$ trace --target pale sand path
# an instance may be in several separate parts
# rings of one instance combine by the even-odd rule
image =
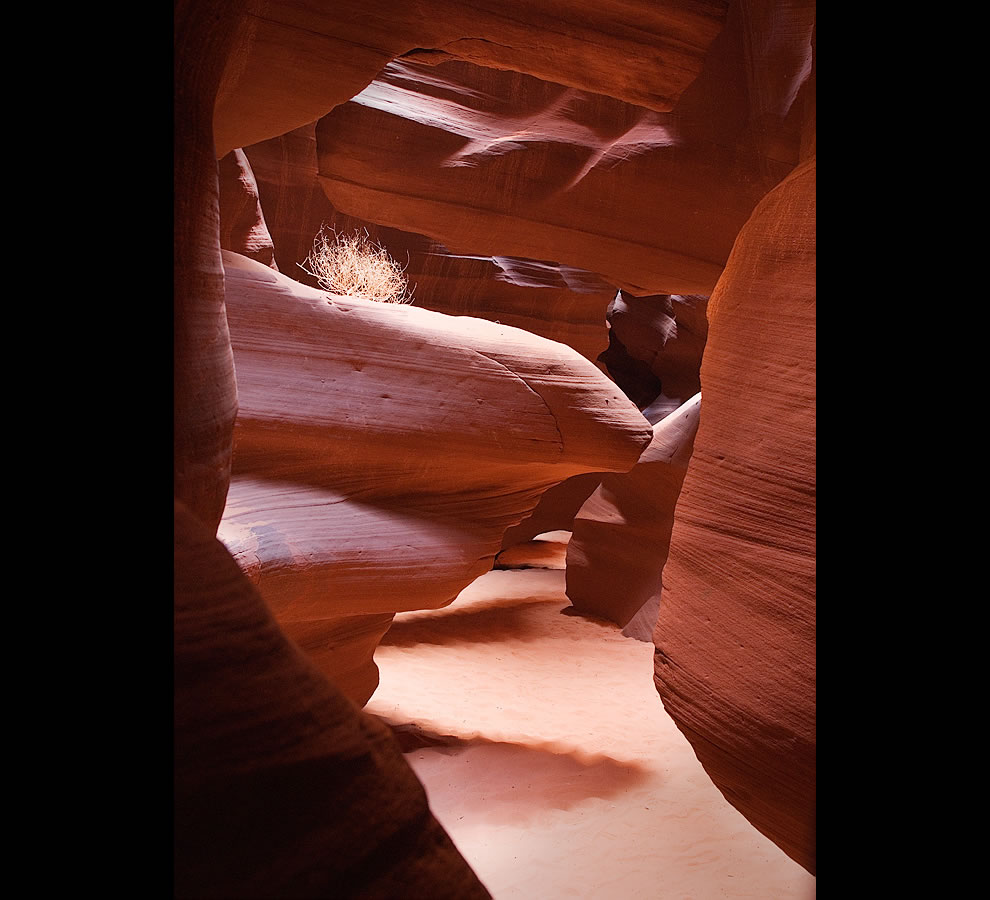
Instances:
[[[432,810],[495,899],[557,900],[562,897],[595,900],[806,900],[815,896],[815,879],[756,830],[716,790],[663,707],[652,681],[652,645],[624,637],[617,626],[560,613],[568,606],[561,568],[492,571],[472,584],[447,609],[399,614],[376,654],[382,682],[366,709],[397,727],[408,761],[426,787]],[[547,564],[562,565],[561,548],[548,544]]]

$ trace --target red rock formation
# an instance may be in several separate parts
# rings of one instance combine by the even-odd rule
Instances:
[[[238,376],[240,407],[236,433],[235,472],[221,535],[245,570],[258,585],[287,633],[317,650],[324,668],[356,703],[364,703],[378,681],[371,654],[392,612],[444,606],[477,576],[490,569],[506,529],[528,515],[548,486],[580,473],[629,469],[651,437],[650,427],[636,409],[600,371],[568,348],[522,331],[477,319],[449,317],[414,307],[396,307],[358,299],[331,298],[240,256],[225,253],[229,322]],[[333,641],[329,649],[318,647],[321,636]]]
[[[388,730],[374,718],[358,711],[282,633],[265,602],[209,528],[179,502],[175,504],[174,712],[175,716],[175,896],[181,898],[278,898],[426,896],[462,900],[490,897],[430,812],[426,795]]]
[[[384,0],[345,0],[330,6],[292,0],[205,1],[180,0],[175,9],[175,494],[212,535],[227,496],[237,389],[227,328],[220,248],[216,158],[321,118],[319,158],[328,194],[339,210],[441,242],[448,257],[554,260],[541,279],[580,269],[636,294],[707,294],[719,280],[703,383],[706,413],[678,512],[657,632],[657,684],[665,704],[726,796],[761,830],[814,870],[813,447],[814,350],[813,323],[814,148],[813,3],[802,0],[734,0],[720,32],[725,3],[631,1],[618,7],[574,0],[545,7],[515,0],[482,10],[446,0],[411,7]],[[417,548],[429,542],[429,526],[480,513],[481,526],[456,544],[464,577],[498,545],[492,535],[507,523],[508,486],[521,486],[512,515],[524,511],[565,466],[538,459],[510,463],[526,442],[514,432],[501,457],[477,467],[503,479],[444,488],[434,439],[395,463],[390,454],[404,427],[361,435],[373,418],[341,390],[326,430],[339,434],[326,460],[341,465],[342,483],[316,483],[310,465],[327,446],[314,422],[324,395],[313,378],[328,361],[306,324],[293,337],[292,365],[269,383],[271,408],[262,407],[240,448],[245,467],[230,494],[244,562],[260,549],[254,573],[299,605],[298,639],[328,655],[327,667],[357,674],[391,613],[358,611],[343,620],[311,618],[314,598],[291,573],[313,575],[358,553],[360,541],[340,541],[341,555],[317,539],[332,527],[313,513],[314,531],[288,532],[300,520],[289,502],[303,495],[306,508],[339,511],[380,563],[387,543],[372,540],[377,511],[386,501],[381,471],[407,485],[402,507],[416,522],[389,515],[387,525]],[[353,365],[346,380],[359,385],[369,364],[383,370],[426,346],[419,335],[388,343],[392,359],[367,355],[342,327],[334,364]],[[191,813],[244,818],[222,768],[192,772],[196,791],[182,787],[182,802],[200,792],[208,801]],[[460,475],[486,420],[453,403],[465,431],[449,430],[436,407],[424,408],[428,428],[452,441]],[[226,666],[206,605],[187,608],[189,645],[209,649],[193,666]],[[260,718],[242,759],[279,737],[278,725]],[[550,423],[523,385],[520,430]],[[250,338],[260,372],[281,355],[261,331]],[[179,852],[194,878],[207,869],[196,841]],[[374,872],[362,871],[349,884],[375,897]],[[197,729],[183,719],[176,738],[197,747]],[[605,467],[594,451],[582,457],[577,473]],[[260,480],[274,508],[255,518]],[[359,102],[346,102],[404,54]],[[509,382],[489,353],[483,375]],[[283,276],[245,263],[260,284]],[[294,421],[276,412],[286,399],[300,410]],[[404,96],[402,118],[380,108]],[[365,842],[357,833],[328,854]],[[365,386],[386,393],[384,373]],[[358,694],[367,690],[367,672],[351,684]],[[293,881],[295,869],[280,862],[282,881]],[[222,691],[241,691],[236,670]],[[177,571],[190,563],[177,544]]]
[[[324,224],[336,226],[336,211],[320,187],[316,176],[317,168],[315,122],[272,139],[243,148],[258,185],[259,197],[274,244],[274,254],[280,270],[289,276],[312,287],[318,287],[315,279],[298,266],[304,262],[313,246],[314,239]],[[340,223],[339,230],[343,230],[351,223]],[[353,227],[364,227],[363,223],[359,226],[356,219]]]
[[[749,186],[750,195],[738,203],[735,179],[717,194],[696,190],[701,178],[715,184],[729,180],[711,157],[693,172],[684,166],[693,161],[676,150],[684,140],[661,121],[662,114],[522,75],[452,61],[433,67],[393,62],[365,92],[321,119],[317,127],[321,182],[335,208],[398,228],[423,231],[457,253],[526,256],[552,260],[599,272],[605,280],[636,293],[667,292],[706,293],[715,282],[734,235],[767,185]],[[678,215],[657,200],[676,196],[691,191],[692,211]],[[518,113],[514,97],[525,105]],[[662,168],[657,160],[666,148]]]
[[[705,407],[678,507],[656,631],[655,682],[665,705],[722,793],[760,830],[805,867],[815,872],[815,459],[816,164],[813,156],[762,201],[741,234],[709,305],[710,330],[701,375]]]
[[[605,310],[617,290],[590,273],[570,267],[531,260],[451,254],[443,245],[424,236],[344,215],[331,205],[317,179],[315,123],[279,137],[245,149],[259,184],[259,191],[274,239],[276,259],[281,260],[281,270],[295,279],[316,288],[316,281],[296,265],[304,261],[324,223],[343,235],[364,231],[402,264],[414,294],[415,305],[453,315],[476,316],[509,325],[567,344],[594,362],[606,347]]]
[[[642,410],[647,420],[655,424],[680,407],[700,390],[699,371],[707,326],[704,309],[708,298],[669,296],[637,298],[619,294],[609,306],[609,347],[598,359],[625,394]],[[507,530],[503,538],[503,548],[531,540],[540,533],[557,530],[572,530],[576,515],[601,482],[601,474],[574,476],[547,491],[529,518]],[[680,481],[674,489],[664,493],[659,509],[660,519],[654,527],[664,532],[662,557],[665,561],[670,521]],[[623,632],[640,640],[651,641],[657,611],[654,603],[651,619]],[[603,586],[613,568],[607,556],[595,554],[596,565],[604,562],[604,570],[594,578]],[[648,568],[659,557],[651,540],[642,547]],[[632,542],[622,555],[634,553]],[[669,502],[669,508],[662,508],[662,502]]]
[[[581,0],[536,5],[526,0],[501,0],[496,4],[465,4],[456,0],[433,0],[415,5],[388,0],[339,0],[330,6],[296,0],[250,0],[239,21],[237,44],[226,65],[214,119],[219,155],[282,134],[313,121],[361,91],[389,61],[405,54],[420,60],[460,58],[491,68],[516,70],[587,91],[605,93],[651,109],[667,111],[700,71],[704,55],[722,26],[728,4],[722,0],[668,0],[660,6],[651,0],[627,0],[620,5]]]
[[[232,151],[219,161],[220,244],[222,249],[229,250],[256,260],[277,270],[278,266],[274,260],[274,248],[261,208],[256,181],[249,162],[242,149]]]
[[[227,0],[205,3],[177,0],[175,7],[174,230],[173,433],[174,493],[215,532],[222,514],[229,481],[233,425],[237,408],[237,394],[224,307],[223,272],[220,260],[217,165],[212,133],[213,104],[226,53],[235,42],[234,3]]]
[[[540,498],[539,502],[531,514],[517,525],[508,528],[503,537],[503,549],[531,540],[541,533],[560,530],[570,530],[575,516],[580,508],[601,482],[602,474],[597,472],[572,477],[563,482],[548,489]]]
[[[761,197],[797,163],[801,124],[798,94],[808,76],[814,5],[798,3],[775,19],[772,5],[745,1],[732,8],[725,30],[713,44],[703,70],[671,112],[660,112],[611,97],[526,75],[452,61],[429,67],[407,60],[392,62],[368,88],[321,119],[317,129],[321,178],[333,206],[353,215],[431,236],[455,252],[541,258],[584,268],[635,294],[668,293],[708,295],[715,284],[737,233]]]
[[[494,569],[521,569],[532,568],[565,570],[566,566],[566,551],[571,532],[564,530],[558,530],[538,535],[536,539],[515,545],[500,552],[496,559]]]
[[[575,609],[625,626],[650,599],[660,594],[662,571],[667,560],[677,498],[686,472],[701,409],[701,397],[700,393],[653,427],[653,440],[629,472],[604,475],[600,485],[575,516],[567,551],[566,592]]]
[[[615,298],[608,310],[609,348],[600,358],[614,380],[654,424],[674,411],[701,390],[699,374],[707,330],[705,311],[708,298],[695,296],[662,295],[651,297],[633,297],[623,293]]]
[[[607,346],[605,311],[617,290],[591,273],[571,267],[529,259],[506,257],[457,256],[435,243],[428,257],[418,265],[415,256],[409,268],[410,281],[417,284],[416,305],[453,315],[476,316],[519,328],[569,346],[594,363]]]

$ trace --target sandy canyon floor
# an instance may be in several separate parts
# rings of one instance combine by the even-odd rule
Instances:
[[[376,655],[382,682],[366,709],[394,727],[409,762],[425,786],[434,813],[495,899],[694,900],[729,898],[760,900],[806,900],[815,896],[816,879],[753,828],[712,785],[688,743],[665,712],[652,681],[653,645],[628,638],[613,624],[567,614],[563,565],[566,533],[557,533],[514,550],[499,561],[538,567],[491,571],[464,590],[452,605],[439,611],[400,613]]]

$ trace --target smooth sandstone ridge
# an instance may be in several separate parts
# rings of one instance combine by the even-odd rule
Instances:
[[[412,894],[450,900],[479,900],[490,897],[430,811],[424,791],[387,728],[352,705],[285,636],[262,597],[207,526],[178,501],[175,505],[174,654],[175,712],[175,896],[204,898],[300,898],[333,897],[390,898]]]
[[[602,372],[570,348],[520,330],[469,317],[452,317],[421,309],[332,296],[300,284],[256,262],[225,251],[228,318],[237,374],[240,406],[235,432],[234,472],[220,536],[264,596],[288,635],[307,647],[335,682],[358,704],[365,703],[378,681],[372,651],[395,611],[441,607],[451,602],[460,590],[491,567],[505,531],[528,515],[547,488],[579,473],[629,470],[653,436],[648,421]]]
[[[816,162],[813,156],[763,200],[739,236],[724,274],[709,304],[710,330],[701,373],[704,406],[694,450],[678,504],[658,621],[655,630],[655,682],[666,709],[693,745],[700,761],[725,796],[761,831],[814,874],[815,870],[815,499]]]

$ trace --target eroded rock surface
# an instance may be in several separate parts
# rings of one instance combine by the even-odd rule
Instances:
[[[279,268],[274,260],[274,247],[261,208],[257,185],[251,166],[243,150],[238,149],[233,151],[219,161],[220,244],[222,249],[232,251],[256,260],[272,268]]]
[[[229,320],[240,394],[233,480],[220,536],[263,594],[291,638],[303,633],[313,647],[322,628],[334,646],[320,657],[330,675],[360,705],[377,684],[371,652],[357,652],[341,637],[352,629],[370,651],[394,611],[445,606],[477,576],[490,569],[505,530],[530,513],[545,489],[577,473],[628,470],[652,437],[649,423],[598,369],[569,348],[522,331],[473,318],[444,316],[427,310],[330,297],[238,255],[225,253]]]
[[[639,610],[661,592],[661,574],[667,559],[676,503],[687,468],[701,410],[701,394],[697,395],[653,427],[653,439],[634,467],[628,472],[604,475],[600,485],[575,515],[566,560],[566,592],[575,609],[626,626]]]
[[[457,253],[502,254],[550,260],[597,272],[605,280],[635,294],[711,294],[736,235],[761,197],[790,171],[798,160],[804,109],[803,91],[810,69],[814,4],[790,4],[785,13],[768,4],[747,0],[734,5],[699,74],[669,113],[633,103],[614,90],[598,93],[560,81],[453,60],[427,66],[413,59],[392,61],[366,89],[322,118],[317,127],[320,177],[333,205],[349,214],[430,236]]]
[[[218,177],[212,130],[213,106],[227,52],[235,42],[236,4],[228,0],[212,0],[198,3],[179,0],[175,6],[174,42],[175,50],[174,180],[173,251],[174,256],[173,319],[173,461],[174,495],[215,531],[222,515],[230,477],[232,436],[237,407],[237,392],[225,313],[223,271],[220,259]]]
[[[634,297],[621,293],[610,304],[607,315],[609,326],[609,346],[600,359],[613,379],[644,413],[645,417],[654,424],[674,411],[700,391],[700,368],[707,331],[706,309],[707,297],[664,295],[649,297]]]
[[[601,482],[602,473],[596,472],[573,476],[565,481],[548,489],[540,498],[539,502],[530,515],[518,524],[507,529],[503,537],[503,547],[507,548],[534,539],[537,535],[547,532],[571,529],[574,517],[580,508]]]
[[[417,306],[453,315],[469,315],[517,327],[570,346],[593,362],[607,347],[605,312],[617,289],[591,273],[572,267],[534,260],[452,253],[442,244],[421,234],[385,227],[335,210],[318,182],[315,122],[287,134],[246,148],[268,218],[281,271],[314,288],[318,282],[297,265],[306,260],[315,236],[324,225],[343,235],[365,232],[403,267]]]
[[[209,528],[178,501],[175,505],[174,635],[175,789],[175,896],[181,898],[279,898],[428,896],[453,900],[477,900],[490,897],[431,813],[425,793],[385,725],[357,710],[284,635],[261,596]]]
[[[215,114],[218,155],[279,135],[313,121],[361,91],[389,61],[401,56],[430,61],[459,58],[487,67],[528,72],[540,78],[594,92],[606,93],[651,109],[668,110],[701,70],[704,55],[726,21],[726,0],[628,0],[619,6],[581,0],[543,5],[524,0],[503,0],[496,4],[468,4],[454,0],[430,0],[416,5],[388,0],[341,0],[329,6],[298,0],[251,0],[241,14],[235,48],[227,63]]]
[[[699,759],[723,794],[759,829],[810,871],[815,872],[815,460],[816,164],[813,156],[762,201],[742,232],[709,306],[710,331],[701,372],[704,406],[693,455],[678,505],[656,631],[655,681],[666,708],[693,745]]]
[[[228,336],[216,159],[320,119],[319,165],[334,212],[412,234],[424,257],[442,247],[443,267],[434,276],[437,296],[448,293],[452,311],[476,312],[458,290],[481,267],[478,298],[488,294],[493,277],[513,288],[567,288],[541,325],[539,307],[515,292],[499,300],[507,320],[571,343],[593,359],[593,344],[556,319],[578,319],[573,274],[593,272],[602,283],[637,295],[720,293],[703,380],[706,409],[673,536],[657,635],[657,689],[719,788],[762,831],[814,871],[814,614],[813,615],[814,161],[813,2],[655,3],[635,0],[619,9],[583,0],[545,7],[515,0],[481,11],[449,0],[405,7],[390,0],[345,0],[332,6],[287,0],[177,2],[175,39],[175,491],[211,536],[227,499],[238,388]],[[298,643],[360,703],[376,679],[370,659],[392,606],[442,596],[487,562],[505,528],[563,474],[590,473],[624,458],[643,441],[627,428],[621,448],[587,451],[558,436],[579,424],[563,422],[522,361],[545,359],[524,346],[511,361],[487,351],[482,363],[462,344],[443,347],[479,370],[436,389],[436,348],[413,317],[371,353],[388,327],[372,315],[352,341],[353,322],[366,318],[354,304],[333,305],[333,323],[295,308],[273,331],[288,295],[298,297],[270,268],[234,261],[226,285],[261,306],[250,306],[243,375],[251,393],[229,505],[230,540],[251,579],[266,584]],[[197,769],[202,736],[196,716],[177,719],[177,834],[184,878],[239,879],[260,853],[283,852],[256,842],[213,861],[202,848],[222,844],[243,820],[245,796],[270,796],[251,779],[242,792],[237,781],[283,737],[280,719],[250,714],[257,727],[233,731],[235,778],[221,764]],[[177,602],[177,672],[206,673],[219,694],[268,697],[268,686],[298,678],[240,668],[238,616],[215,615],[201,598]],[[365,793],[355,821],[374,822],[344,846],[345,858],[377,832],[375,791],[318,773],[316,783]],[[270,895],[296,883],[305,847],[254,882]],[[338,572],[348,615],[326,615],[316,587],[328,571]],[[469,409],[476,377],[485,388],[513,383],[503,409]],[[377,896],[381,862],[344,876],[360,896]],[[409,866],[380,895],[409,887],[431,847],[410,847]],[[575,401],[575,382],[558,370],[578,419],[589,414],[601,425],[601,403]],[[409,437],[414,432],[388,401],[424,397],[408,407],[431,440]],[[358,574],[365,552],[384,576],[364,589]],[[413,585],[403,575],[418,553],[427,577]],[[197,840],[204,814],[223,840]],[[485,427],[519,409],[519,420],[507,430]],[[177,538],[177,571],[190,562]],[[314,458],[335,478],[314,475]]]

